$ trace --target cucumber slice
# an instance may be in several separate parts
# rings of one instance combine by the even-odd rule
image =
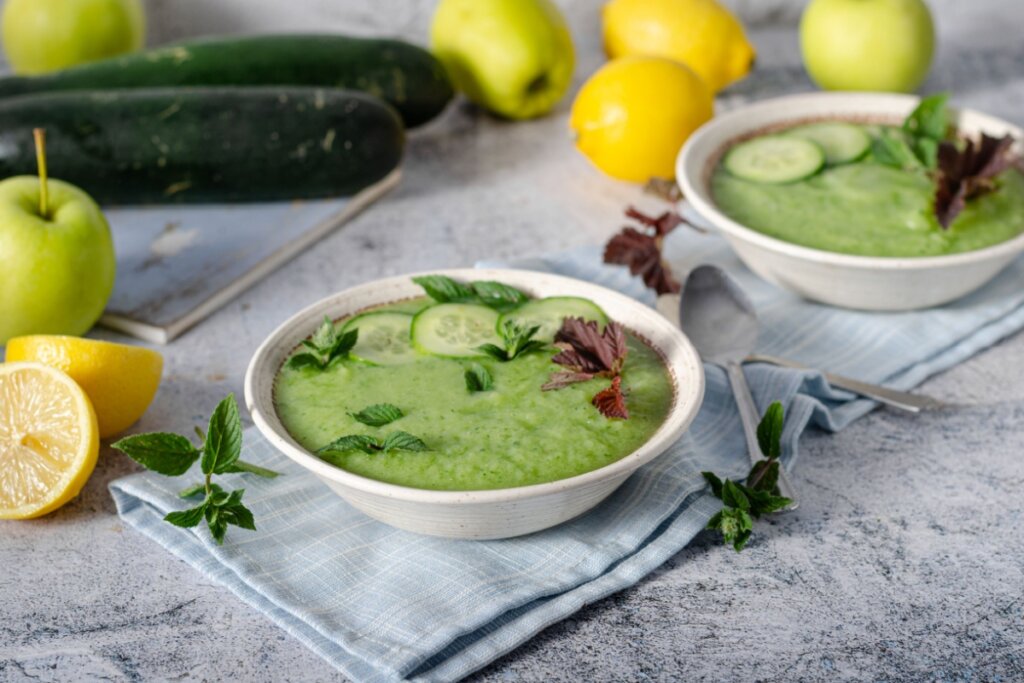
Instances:
[[[499,314],[489,307],[473,304],[444,303],[428,307],[413,317],[411,332],[412,342],[415,348],[426,353],[448,357],[471,357],[487,355],[478,350],[479,346],[488,343],[496,344],[500,346],[502,342],[496,331]]]
[[[871,146],[871,137],[860,127],[846,122],[821,122],[803,125],[787,130],[785,134],[802,138],[818,144],[825,153],[825,160],[828,165],[837,165],[855,161],[866,155]]]
[[[793,182],[811,176],[821,169],[825,161],[825,154],[819,145],[804,138],[782,135],[767,135],[743,142],[735,146],[726,154],[723,164],[728,172],[737,177],[759,183],[778,184]]]
[[[561,327],[565,317],[578,317],[590,321],[596,321],[602,326],[607,323],[607,317],[603,310],[588,299],[576,297],[550,297],[545,299],[532,300],[524,304],[517,309],[501,316],[497,322],[500,330],[507,320],[512,320],[525,327],[539,326],[540,328],[534,338],[546,342],[552,342],[556,333]]]
[[[343,332],[358,328],[357,342],[350,352],[352,357],[374,365],[395,365],[411,362],[417,355],[411,344],[410,330],[413,316],[405,313],[390,311],[381,311],[360,314],[346,322],[342,329]]]

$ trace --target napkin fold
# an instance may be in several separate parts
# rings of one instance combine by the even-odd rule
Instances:
[[[316,479],[274,450],[253,428],[244,432],[245,459],[286,473],[273,481],[237,474],[259,528],[255,533],[232,528],[223,547],[215,545],[204,528],[180,529],[161,520],[167,512],[182,507],[176,493],[192,480],[140,473],[114,481],[110,486],[120,515],[128,523],[259,610],[351,678],[360,681],[455,681],[519,646],[540,631],[590,603],[636,583],[684,547],[721,506],[705,488],[699,471],[712,470],[723,476],[741,477],[749,467],[738,414],[723,371],[708,365],[706,399],[690,430],[663,455],[638,471],[592,512],[552,529],[519,538],[496,541],[457,541],[420,536],[388,527],[355,511]],[[700,263],[714,262],[729,271],[750,294],[764,325],[758,350],[904,390],[1024,327],[1024,265],[1020,260],[982,291],[944,308],[900,314],[874,314],[845,311],[809,303],[757,279],[737,262],[720,237],[679,230],[666,241],[666,254],[679,274]],[[790,468],[796,459],[798,437],[810,424],[836,431],[872,408],[873,403],[830,388],[818,373],[754,365],[745,368],[759,409],[778,399],[787,407],[782,460]],[[622,268],[602,265],[598,248],[588,248],[512,264],[591,280],[653,304],[653,296]]]

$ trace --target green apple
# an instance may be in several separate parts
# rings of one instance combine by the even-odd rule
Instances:
[[[933,21],[927,5],[921,0],[812,0],[803,13],[800,26],[800,37],[804,64],[810,76],[821,88],[829,90],[862,90],[908,92],[915,90],[926,77],[932,60],[935,39]]]
[[[575,58],[572,39],[565,21],[557,7],[549,0],[442,0],[434,14],[431,30],[431,42],[434,53],[445,66],[455,84],[470,100],[499,115],[515,119],[531,118],[549,112],[563,96],[571,83]]]
[[[2,13],[2,29],[3,47],[14,73],[29,75],[43,73],[140,49],[143,45],[145,34],[144,12],[140,0],[7,0]]]
[[[93,325],[101,314],[113,288],[115,273],[115,257],[109,226],[98,205],[83,191],[72,185],[56,180],[47,180],[47,210],[43,216],[40,204],[41,180],[34,176],[19,176],[0,181],[0,345],[4,345],[9,338],[28,334],[56,334],[81,335]]]

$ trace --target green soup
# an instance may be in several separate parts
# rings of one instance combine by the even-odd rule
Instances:
[[[485,357],[462,360],[422,354],[404,365],[375,366],[351,360],[336,362],[324,370],[283,367],[275,383],[275,406],[282,422],[293,438],[312,452],[345,434],[381,435],[397,429],[416,435],[431,448],[427,452],[398,451],[370,454],[354,450],[338,456],[343,469],[373,479],[411,487],[441,490],[471,490],[515,487],[553,481],[597,469],[632,452],[650,438],[664,420],[673,401],[673,387],[660,355],[631,334],[622,379],[630,416],[627,420],[605,418],[590,402],[595,394],[608,386],[608,379],[594,379],[551,392],[540,389],[551,373],[563,368],[550,362],[554,350],[528,353],[505,363]],[[385,427],[369,427],[350,416],[371,404],[394,403],[406,415]],[[495,383],[492,390],[473,393],[466,388],[465,371],[471,363],[479,363],[489,370]],[[407,311],[425,306],[426,300],[380,308]]]
[[[869,153],[862,160],[826,168],[808,178],[787,184],[763,184],[742,179],[731,174],[720,164],[713,173],[711,188],[715,203],[727,216],[749,228],[791,243],[827,251],[868,256],[901,257],[935,256],[976,250],[1006,241],[1024,232],[1024,175],[1012,168],[998,177],[998,189],[971,200],[947,230],[940,226],[933,213],[933,182],[922,173],[911,172],[878,164]],[[864,131],[877,135],[877,127],[863,126]]]

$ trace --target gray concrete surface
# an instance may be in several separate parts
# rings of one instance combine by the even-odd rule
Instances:
[[[879,410],[837,435],[809,432],[794,479],[803,497],[800,511],[761,526],[749,549],[738,555],[704,535],[638,586],[588,607],[471,678],[476,681],[564,681],[683,680],[1024,681],[1024,456],[1024,335],[1018,335],[924,385],[923,389],[964,407],[916,418]],[[620,224],[618,213],[627,202],[644,202],[636,189],[598,176],[574,151],[564,128],[570,96],[551,118],[514,124],[493,120],[462,104],[411,139],[404,184],[386,200],[261,283],[169,347],[165,379],[154,405],[135,430],[184,429],[202,420],[225,392],[240,393],[244,367],[259,341],[293,311],[336,290],[383,275],[520,256],[605,240]],[[94,681],[333,681],[341,678],[318,657],[240,601],[120,522],[106,488],[110,480],[136,470],[129,460],[105,448],[95,473],[78,500],[40,521],[0,523],[0,681]],[[1024,5],[1010,0],[941,4],[942,53],[930,86],[952,88],[957,98],[1024,125]],[[783,89],[804,89],[792,28],[761,26],[754,34],[762,55],[758,73],[722,97],[722,106]],[[308,2],[288,3],[301,22],[318,25],[301,11],[331,13],[347,27],[423,35],[428,2]],[[580,52],[578,82],[599,65],[597,3],[572,2],[567,6]],[[251,15],[238,13],[249,0],[220,0],[212,28],[250,27]],[[159,18],[179,1],[182,12],[198,10],[199,0],[155,0]]]

